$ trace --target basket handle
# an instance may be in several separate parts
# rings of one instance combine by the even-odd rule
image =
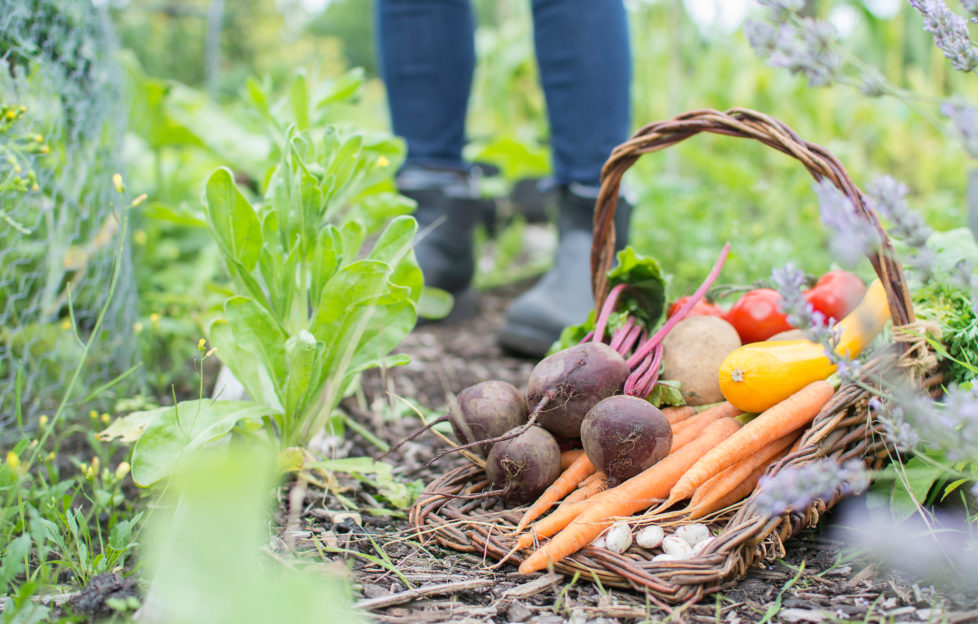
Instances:
[[[670,120],[651,123],[641,128],[628,140],[615,148],[603,167],[600,190],[596,203],[594,218],[594,234],[591,252],[591,276],[596,310],[601,308],[608,293],[607,274],[614,258],[615,230],[613,220],[622,176],[643,154],[659,151],[703,132],[753,139],[799,160],[816,181],[827,178],[850,199],[859,217],[868,222],[879,234],[880,247],[868,257],[885,290],[894,326],[903,325],[916,321],[901,264],[896,260],[892,245],[875,212],[867,205],[865,196],[853,182],[845,169],[835,156],[819,145],[802,140],[792,129],[779,120],[750,109],[735,108],[724,112],[707,109],[689,111]]]

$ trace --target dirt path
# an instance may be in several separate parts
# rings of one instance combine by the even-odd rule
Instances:
[[[689,622],[978,622],[978,599],[958,589],[937,590],[923,582],[880,571],[868,561],[846,558],[844,546],[832,528],[834,513],[827,516],[820,531],[808,531],[788,542],[786,558],[751,570],[744,579],[695,606],[669,608],[656,605],[640,592],[605,588],[584,580],[540,575],[521,577],[510,564],[493,570],[484,558],[453,552],[413,532],[404,518],[346,513],[336,497],[319,489],[297,484],[284,496],[281,549],[315,552],[322,545],[345,552],[330,563],[351,571],[358,605],[379,622],[529,622],[534,624],[680,621]],[[359,403],[347,403],[359,420],[370,422],[373,432],[394,441],[417,424],[417,418],[388,419],[381,415],[404,404],[391,397],[405,397],[437,413],[445,409],[447,392],[456,392],[478,381],[500,378],[522,388],[534,363],[504,354],[492,339],[501,322],[504,307],[521,285],[509,289],[483,294],[480,317],[455,326],[428,325],[417,328],[398,350],[411,355],[412,364],[367,376]],[[428,433],[388,458],[399,478],[427,483],[435,474],[465,461],[458,457],[442,461],[433,469],[424,465],[444,444]],[[376,484],[351,479],[338,484],[344,496],[366,508],[383,508]],[[376,450],[357,436],[350,436],[340,452],[352,455],[375,454]]]

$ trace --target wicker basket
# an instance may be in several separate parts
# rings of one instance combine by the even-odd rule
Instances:
[[[877,230],[883,245],[869,258],[886,291],[894,327],[910,325],[915,319],[903,273],[880,222],[837,159],[820,146],[804,141],[780,121],[748,109],[733,109],[725,112],[698,110],[643,127],[632,138],[615,149],[603,169],[601,190],[597,200],[591,264],[596,310],[600,308],[609,288],[605,277],[614,256],[614,214],[622,175],[641,155],[660,150],[703,132],[753,139],[798,159],[816,180],[829,178],[851,201],[861,217]],[[589,546],[554,566],[558,572],[614,586],[636,588],[669,603],[693,602],[742,577],[751,566],[784,555],[784,541],[804,528],[815,525],[822,514],[842,497],[841,491],[827,500],[815,500],[808,508],[770,517],[757,512],[752,496],[712,519],[711,526],[717,537],[696,559],[652,563],[651,554],[636,547],[622,554]],[[494,499],[476,500],[465,497],[488,487],[482,468],[475,464],[453,470],[431,483],[411,509],[410,520],[422,539],[434,537],[443,546],[497,560],[509,555],[516,539],[509,534],[522,514]],[[799,449],[771,466],[768,474],[826,457],[843,461],[861,457],[869,468],[878,468],[887,458],[886,446],[874,428],[867,402],[870,394],[856,385],[844,385],[838,390],[804,434]],[[863,370],[863,383],[874,387],[885,376],[904,374],[908,384],[923,384],[922,358],[913,356],[926,346],[901,340],[876,351]],[[508,560],[519,565],[528,552],[514,552]],[[894,330],[894,336],[909,338],[910,334]]]

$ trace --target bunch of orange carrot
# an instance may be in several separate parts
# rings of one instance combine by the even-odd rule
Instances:
[[[698,413],[691,408],[667,408],[664,412],[673,429],[673,445],[669,455],[640,474],[612,488],[607,488],[607,480],[583,453],[568,457],[564,472],[527,510],[517,526],[516,533],[529,529],[518,537],[516,548],[526,549],[542,538],[548,538],[519,567],[519,573],[527,574],[543,569],[588,545],[617,519],[644,511],[647,519],[656,516],[681,501],[690,500],[685,508],[672,514],[691,519],[703,517],[722,509],[750,494],[771,462],[786,454],[835,391],[831,382],[821,380],[812,383],[741,426],[737,418],[741,412],[725,401]],[[548,515],[529,525],[549,511]]]

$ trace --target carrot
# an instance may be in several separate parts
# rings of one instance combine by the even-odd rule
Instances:
[[[674,425],[679,422],[683,421],[696,414],[695,408],[686,404],[685,406],[674,406],[664,407],[660,410],[667,419],[670,425]]]
[[[531,522],[544,513],[553,505],[577,488],[582,481],[591,475],[597,470],[586,454],[582,452],[538,498],[527,510],[519,522],[514,532],[520,532]]]
[[[573,449],[561,452],[561,470],[565,470],[584,453],[583,449]]]
[[[692,495],[696,488],[717,473],[760,450],[774,441],[809,424],[834,392],[833,384],[824,380],[816,380],[779,403],[773,406],[745,425],[734,435],[729,437],[698,460],[674,486],[662,508],[669,506]]]
[[[744,479],[738,483],[730,490],[715,500],[707,503],[701,503],[688,517],[688,519],[694,519],[699,518],[732,505],[745,498],[753,492],[762,476],[766,473],[768,466],[763,465],[757,467]]]
[[[768,468],[773,460],[785,454],[788,448],[800,436],[800,432],[792,432],[737,463],[725,469],[699,486],[694,493],[686,510],[689,518],[698,518],[717,510],[726,507],[729,503],[720,504],[735,490],[739,491],[744,483],[750,480],[757,469],[762,467],[761,474]],[[754,489],[752,484],[747,493]]]
[[[580,505],[584,507],[567,527],[527,558],[518,569],[520,574],[529,574],[539,570],[575,552],[588,544],[619,516],[626,516],[647,508],[652,501],[664,498],[683,473],[710,449],[736,432],[740,426],[731,417],[712,423],[700,436],[680,450],[671,454],[641,473],[617,486],[593,497]]]
[[[721,402],[695,415],[672,426],[673,434],[673,439],[671,452],[680,448],[701,433],[708,425],[717,420],[728,417],[736,417],[742,412],[727,402]]]
[[[517,542],[517,549],[522,549],[531,546],[535,538],[550,537],[565,527],[585,508],[583,504],[590,498],[606,489],[608,484],[607,478],[602,471],[597,471],[582,483],[580,488],[569,494],[551,514],[534,524],[530,532],[522,534]]]

